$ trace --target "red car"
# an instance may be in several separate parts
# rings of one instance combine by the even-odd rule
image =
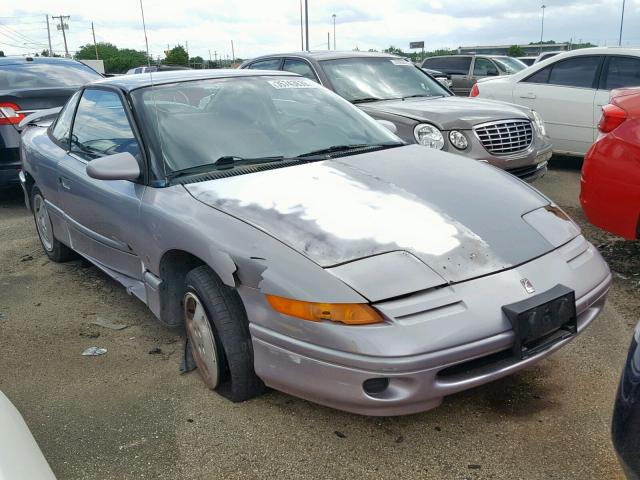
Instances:
[[[602,108],[603,113],[598,127],[600,134],[598,139],[586,154],[582,169],[580,202],[589,221],[602,229],[631,240],[640,238],[640,88],[613,90],[609,103]]]

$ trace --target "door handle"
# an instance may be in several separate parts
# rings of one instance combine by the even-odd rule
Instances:
[[[63,188],[67,190],[71,190],[71,186],[69,181],[67,178],[63,177],[59,177],[59,182],[62,187]]]
[[[520,95],[520,98],[529,99],[536,99],[536,95],[534,93],[530,92],[529,93],[523,94]]]

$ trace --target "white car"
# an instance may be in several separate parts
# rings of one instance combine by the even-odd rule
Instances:
[[[601,107],[608,103],[611,89],[635,86],[640,86],[640,49],[611,47],[598,47],[567,52],[551,57],[513,75],[481,79],[472,90],[470,96],[504,101],[519,104],[530,108],[538,112],[544,120],[548,134],[554,146],[554,153],[578,156],[583,156],[597,137],[597,124],[601,115]]]
[[[55,477],[21,415],[5,395],[0,390],[0,480],[55,480]]]

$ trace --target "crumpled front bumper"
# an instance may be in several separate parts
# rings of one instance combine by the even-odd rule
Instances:
[[[266,326],[265,315],[274,315],[246,292],[241,292],[248,312],[253,343],[255,371],[269,387],[318,403],[358,414],[383,416],[409,414],[428,410],[439,405],[445,396],[501,378],[535,363],[563,346],[574,337],[559,342],[537,355],[521,360],[511,353],[514,335],[507,320],[502,319],[501,305],[524,299],[528,294],[503,291],[500,286],[503,282],[520,284],[518,279],[525,275],[544,292],[552,282],[567,284],[575,289],[579,332],[583,331],[602,311],[612,278],[606,265],[593,246],[577,254],[576,241],[567,246],[548,254],[546,261],[535,260],[518,268],[455,285],[461,302],[409,313],[413,304],[425,303],[427,294],[421,293],[377,304],[377,308],[388,317],[393,315],[392,323],[408,332],[424,327],[421,333],[398,348],[401,338],[380,328],[381,346],[386,340],[388,356],[384,354],[385,347],[367,345],[366,341],[356,341],[359,327],[334,326],[335,335],[347,337],[333,339],[345,345],[352,343],[350,350],[336,349],[311,339],[294,338],[300,333],[289,328],[278,331]],[[555,277],[548,267],[564,259],[576,276],[571,286],[571,274]],[[364,383],[372,379],[386,379],[388,386],[380,391],[367,393]],[[489,305],[473,310],[482,297],[489,298]],[[424,352],[416,352],[415,345],[425,344]],[[490,334],[485,325],[497,325]],[[581,276],[589,274],[588,285]],[[431,348],[437,345],[448,345],[443,348]]]

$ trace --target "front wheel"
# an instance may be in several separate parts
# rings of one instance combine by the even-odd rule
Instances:
[[[201,266],[190,271],[186,277],[183,304],[184,323],[194,360],[201,377],[208,388],[214,390],[234,402],[241,402],[255,397],[263,393],[265,389],[263,382],[256,376],[253,364],[253,353],[247,318],[242,302],[236,291],[226,285],[206,266]]]
[[[70,248],[58,241],[55,237],[51,220],[44,197],[38,187],[34,185],[31,196],[31,203],[37,231],[41,244],[46,254],[52,261],[59,262],[65,262],[74,258],[75,254]]]

